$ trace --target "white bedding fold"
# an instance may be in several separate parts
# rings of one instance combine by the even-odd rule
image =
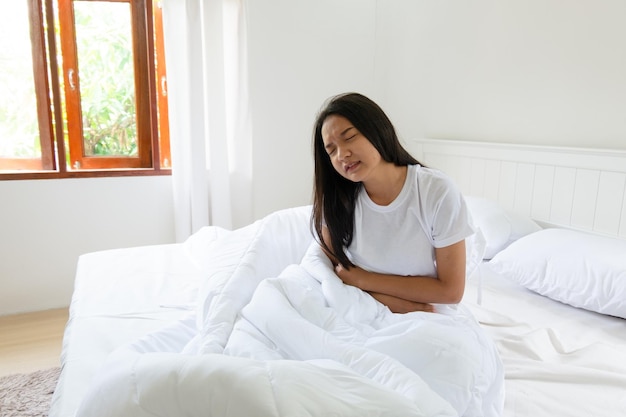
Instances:
[[[131,416],[275,416],[499,416],[503,405],[503,371],[495,348],[468,311],[460,306],[446,314],[419,313],[394,314],[366,293],[343,284],[335,275],[326,257],[301,226],[290,228],[309,214],[303,210],[300,217],[286,224],[283,216],[271,216],[249,227],[224,234],[214,242],[202,267],[209,276],[200,293],[197,317],[143,339],[114,353],[82,403],[78,417]]]

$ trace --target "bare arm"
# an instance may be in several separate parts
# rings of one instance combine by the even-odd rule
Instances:
[[[401,276],[369,272],[358,267],[353,267],[348,270],[339,265],[335,267],[337,275],[347,284],[355,286],[367,292],[384,294],[410,301],[422,303],[458,303],[462,299],[465,287],[465,242],[461,241],[449,246],[435,249],[435,253],[437,265],[437,277],[411,276]]]
[[[322,230],[322,234],[321,239],[322,237],[323,242],[330,246],[329,244],[331,241],[330,234],[327,227],[323,226]],[[331,261],[332,263],[335,267],[339,264],[337,259],[322,246],[322,248],[325,253]]]
[[[460,301],[463,295],[465,286],[465,242],[461,241],[453,245],[435,250],[437,265],[437,277],[425,277],[415,276],[411,277],[372,273],[357,267],[353,267],[347,270],[341,266],[331,254],[327,253],[335,268],[337,274],[344,283],[357,287],[369,293],[379,301],[389,307],[392,311],[402,313],[410,311],[434,311],[430,303],[456,303]],[[322,237],[327,243],[331,240],[326,228],[324,228]]]
[[[387,306],[392,312],[397,313],[405,313],[417,311],[434,312],[434,308],[431,304],[411,301],[401,298],[392,296],[385,294],[369,292],[370,295],[381,303]]]

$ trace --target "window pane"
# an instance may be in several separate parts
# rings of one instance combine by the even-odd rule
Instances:
[[[135,91],[131,28],[130,4],[118,2],[74,1],[77,50],[80,80],[81,105],[85,156],[137,156],[137,131],[135,113]]]
[[[15,158],[41,158],[41,149],[38,126],[36,97],[33,74],[32,52],[29,25],[27,1],[23,0],[3,2],[0,18],[0,157]]]

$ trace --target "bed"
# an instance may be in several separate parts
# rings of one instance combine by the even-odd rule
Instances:
[[[418,160],[447,172],[463,190],[478,232],[468,251],[468,278],[464,300],[458,307],[439,307],[437,314],[392,315],[356,289],[337,284],[319,256],[309,231],[310,206],[278,211],[235,232],[207,226],[183,243],[112,250],[81,255],[62,350],[62,370],[50,411],[50,417],[99,416],[358,416],[585,416],[626,416],[626,156],[626,152],[508,145],[423,139],[408,144]],[[420,359],[419,349],[434,349],[446,359],[438,362]],[[396,348],[408,341],[414,351]]]

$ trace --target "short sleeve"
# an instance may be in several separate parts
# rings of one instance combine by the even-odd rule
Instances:
[[[454,244],[470,236],[475,232],[471,224],[468,209],[462,194],[454,182],[440,171],[423,167],[418,175],[418,185],[421,204],[429,225],[433,247],[440,248]]]

